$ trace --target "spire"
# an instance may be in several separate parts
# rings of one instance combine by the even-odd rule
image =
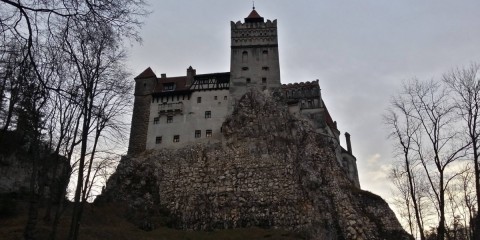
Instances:
[[[253,8],[251,12],[245,20],[246,24],[247,23],[264,22],[264,18],[260,16],[256,10],[255,9],[255,5],[253,1]]]

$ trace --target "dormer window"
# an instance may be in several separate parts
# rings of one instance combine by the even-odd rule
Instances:
[[[164,86],[164,91],[171,91],[175,90],[175,83],[165,83]]]

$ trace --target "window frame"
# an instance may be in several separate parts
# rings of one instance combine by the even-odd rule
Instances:
[[[195,138],[201,138],[201,130],[195,130],[194,134]]]

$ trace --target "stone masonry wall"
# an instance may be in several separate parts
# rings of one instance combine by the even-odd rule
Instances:
[[[149,121],[150,110],[150,106],[152,99],[151,95],[147,95],[143,96],[142,95],[138,96],[135,96],[133,113],[132,116],[132,124],[129,141],[129,154],[137,154],[142,152],[146,150],[146,145]]]

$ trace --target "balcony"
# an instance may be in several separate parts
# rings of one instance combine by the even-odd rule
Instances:
[[[169,103],[159,104],[158,109],[159,115],[170,115],[183,114],[183,103],[181,102],[177,103]]]

